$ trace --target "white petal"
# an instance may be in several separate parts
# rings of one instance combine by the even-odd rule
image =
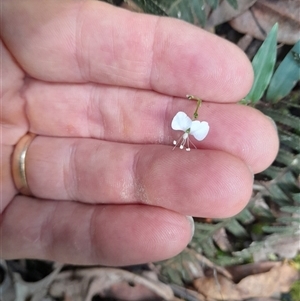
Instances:
[[[180,130],[185,131],[191,127],[192,121],[187,115],[186,113],[179,111],[174,117],[172,121],[171,126],[173,130]]]
[[[197,120],[192,122],[190,133],[192,135],[199,141],[203,140],[207,135],[209,131],[209,126],[207,122],[205,121],[199,122],[201,121]]]

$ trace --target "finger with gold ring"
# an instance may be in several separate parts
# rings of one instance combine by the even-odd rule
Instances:
[[[21,194],[30,196],[33,194],[32,193],[28,185],[26,174],[26,155],[29,147],[31,143],[36,136],[36,135],[32,133],[28,133],[20,139],[16,145],[13,153],[12,160],[12,173],[15,185],[18,190]]]

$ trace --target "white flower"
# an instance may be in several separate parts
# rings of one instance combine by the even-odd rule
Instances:
[[[186,151],[190,151],[189,141],[196,149],[196,146],[189,139],[189,135],[193,135],[195,139],[199,141],[203,140],[207,135],[209,131],[209,126],[207,122],[205,121],[200,122],[199,120],[194,120],[192,121],[185,113],[180,111],[174,117],[172,121],[171,126],[173,130],[180,130],[184,132],[184,133],[178,141],[174,140],[173,143],[175,145],[173,149],[179,144],[180,144],[180,149],[183,149],[187,144]]]

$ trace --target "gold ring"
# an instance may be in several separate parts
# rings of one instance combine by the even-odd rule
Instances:
[[[12,172],[15,185],[21,194],[32,196],[31,190],[30,189],[28,185],[26,174],[26,155],[29,147],[31,143],[36,136],[37,135],[30,133],[28,133],[20,139],[16,145],[13,153],[12,160]]]

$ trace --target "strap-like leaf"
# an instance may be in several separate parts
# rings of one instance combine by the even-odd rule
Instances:
[[[265,40],[261,46],[253,59],[252,64],[254,71],[254,82],[251,90],[245,98],[245,100],[251,103],[255,103],[259,101],[268,85],[272,76],[275,63],[276,59],[276,51],[277,53],[276,45],[278,25],[277,22],[273,27]]]
[[[287,194],[283,191],[279,185],[271,185],[269,189],[270,193],[271,196],[273,201],[281,206],[286,206],[290,204],[290,200]]]
[[[261,111],[272,118],[276,123],[280,123],[288,126],[296,130],[296,131],[300,131],[300,118],[294,116],[288,113],[283,113],[278,110],[273,109],[269,108],[262,108]]]
[[[290,166],[293,161],[294,161],[295,157],[293,154],[282,149],[280,149],[278,154],[276,158],[276,162],[278,162],[286,166]]]
[[[283,130],[279,130],[279,134],[280,142],[289,147],[297,151],[298,152],[300,152],[300,138],[299,136],[287,131]]]
[[[300,218],[298,217],[280,217],[277,219],[277,223],[278,222],[289,224],[296,223],[300,224]]]
[[[241,211],[236,217],[237,220],[241,222],[241,223],[245,225],[245,224],[249,224],[249,223],[253,222],[254,218],[255,219],[252,213],[246,208],[243,208],[245,209]]]
[[[232,257],[224,255],[222,256],[220,256],[217,260],[216,258],[215,263],[221,266],[230,266],[235,265],[242,264],[244,260],[240,257]],[[248,260],[251,255],[250,253],[247,257],[245,255],[245,259]]]
[[[281,233],[290,234],[294,234],[294,229],[292,227],[278,226],[264,226],[263,229],[264,232],[271,233]]]
[[[300,66],[298,62],[294,58],[295,53],[300,54],[300,41],[298,41],[289,52],[276,70],[272,78],[266,95],[266,99],[271,102],[274,103],[278,101],[289,94],[290,92],[300,79]]]
[[[261,174],[271,178],[271,179],[275,179],[279,173],[282,173],[284,169],[273,165],[271,166],[261,173]]]
[[[294,201],[298,204],[300,204],[300,193],[295,193],[291,195],[293,196],[292,197]]]
[[[157,3],[157,1],[149,0],[132,0],[135,4],[141,8],[146,13],[157,15],[159,15],[166,16],[167,14]]]
[[[299,206],[295,207],[297,206],[284,206],[279,209],[283,212],[294,214],[300,214],[300,210]]]
[[[228,231],[232,233],[235,237],[247,237],[248,235],[247,231],[245,229],[236,219],[232,219],[225,227]]]

